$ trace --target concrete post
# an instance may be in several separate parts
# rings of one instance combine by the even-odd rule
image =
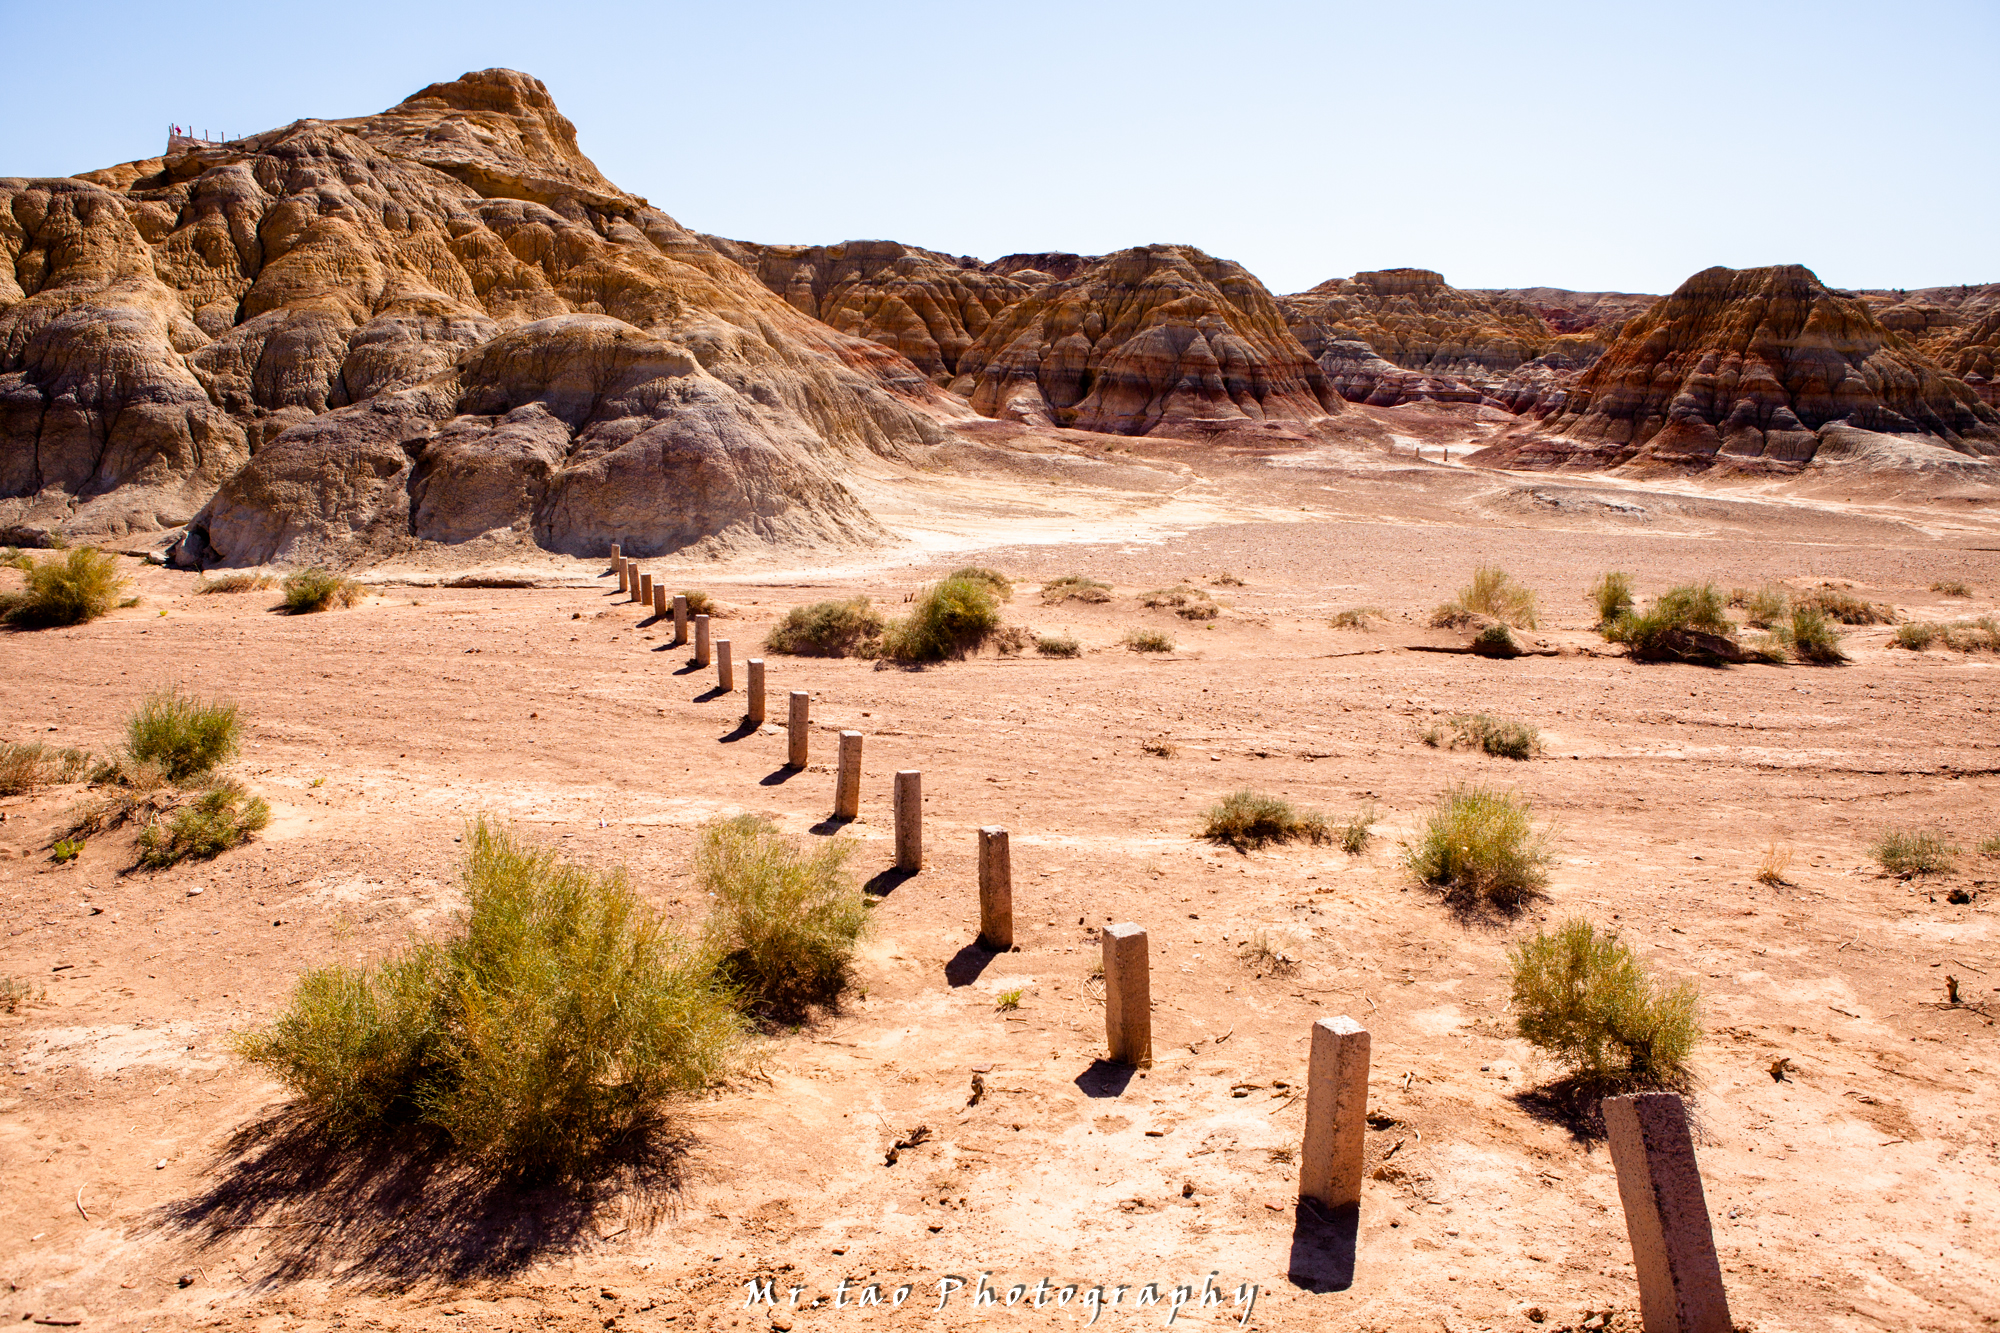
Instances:
[[[653,576],[649,573],[641,573],[638,601],[645,607],[650,608],[653,601]]]
[[[1348,1016],[1318,1019],[1311,1027],[1307,1101],[1301,1162],[1300,1195],[1329,1208],[1355,1207],[1359,1204],[1363,1171],[1366,1106],[1371,1046],[1370,1034]]]
[[[619,545],[612,545],[611,564],[618,580],[618,588],[621,592],[626,591],[626,583],[627,565]]]
[[[733,691],[733,676],[732,643],[727,639],[719,639],[714,644],[717,669],[718,687],[725,693]]]
[[[668,613],[668,600],[663,579],[654,582],[652,602],[655,619],[664,619]]]
[[[858,816],[863,735],[859,731],[845,730],[840,733],[834,813],[835,818],[853,819]]]
[[[765,720],[765,675],[763,659],[753,658],[747,660],[747,696],[745,720],[754,725],[761,725]]]
[[[1671,1093],[1654,1092],[1607,1098],[1601,1104],[1639,1285],[1644,1333],[1730,1333],[1732,1327],[1694,1149],[1681,1098]]]
[[[689,616],[687,600],[685,594],[675,594],[672,599],[672,612],[674,620],[674,636],[671,646],[677,646],[686,643],[688,638],[688,620]]]
[[[697,614],[694,618],[695,635],[694,660],[695,665],[702,667],[709,665],[711,659],[710,646],[710,616]]]
[[[786,767],[801,771],[807,766],[809,754],[810,711],[810,694],[806,691],[791,691],[789,695],[788,716],[788,754]]]
[[[980,941],[984,948],[1002,953],[1013,947],[1013,925],[1009,833],[1004,827],[988,826],[978,829],[978,861],[980,916]]]
[[[1150,1024],[1150,987],[1147,933],[1135,923],[1122,923],[1107,927],[1103,933],[1103,957],[1105,977],[1105,1009],[1110,1060],[1140,1068],[1152,1064]]]
[[[907,873],[921,871],[923,860],[922,845],[921,770],[900,770],[895,775],[894,792],[896,868]]]
[[[632,560],[629,566],[629,581],[630,597],[633,602],[638,602],[641,598],[641,582],[642,576],[638,560]]]

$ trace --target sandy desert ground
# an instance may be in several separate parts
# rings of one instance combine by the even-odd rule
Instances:
[[[1017,579],[1008,620],[1083,641],[1077,660],[987,656],[920,671],[771,656],[770,690],[813,692],[813,767],[788,776],[781,731],[739,727],[742,693],[726,696],[590,563],[550,559],[525,587],[446,587],[434,571],[381,569],[359,608],[284,618],[269,595],[194,596],[194,576],[127,562],[142,603],[87,626],[0,639],[0,737],[112,750],[126,710],[165,680],[239,699],[249,727],[236,772],[278,816],[249,847],[159,873],[136,871],[129,833],[58,867],[47,847],[80,786],[0,801],[0,972],[44,987],[46,1000],[0,1020],[0,1316],[89,1329],[823,1329],[1083,1326],[1083,1299],[1035,1308],[1034,1284],[1127,1290],[1100,1327],[1165,1324],[1172,1304],[1136,1305],[1146,1283],[1223,1293],[1176,1324],[1373,1330],[1636,1328],[1637,1294],[1609,1156],[1523,1096],[1546,1074],[1504,1009],[1508,941],[1576,913],[1617,928],[1665,975],[1700,981],[1699,1154],[1735,1319],[1755,1330],[1984,1329],[2000,1324],[1997,863],[1972,854],[2000,808],[1995,659],[1890,649],[1886,626],[1847,630],[1845,668],[1635,666],[1594,634],[1582,590],[1605,568],[1632,570],[1643,596],[1686,581],[1838,583],[1925,620],[2000,609],[2000,515],[1977,494],[1919,504],[1869,493],[1497,475],[1413,452],[1452,437],[1420,410],[1391,410],[1348,447],[1085,438],[867,495],[904,547],[660,571],[721,598],[739,659],[789,605],[860,591],[888,605],[971,559]],[[820,1025],[770,1039],[724,1090],[685,1107],[653,1170],[583,1192],[492,1198],[443,1168],[328,1152],[283,1117],[283,1092],[227,1054],[229,1033],[272,1016],[302,967],[378,955],[450,916],[464,821],[495,814],[595,865],[627,865],[650,900],[697,914],[688,863],[698,826],[721,813],[767,812],[799,834],[826,833],[834,731],[866,734],[857,870],[877,897],[858,999]],[[1550,895],[1518,920],[1458,918],[1407,879],[1398,844],[1445,785],[1465,779],[1517,789],[1553,828]],[[1369,1174],[1352,1259],[1295,1200],[1309,1024],[1339,1013],[1373,1033]],[[1345,814],[1372,802],[1382,819],[1365,854],[1300,845],[1241,855],[1194,839],[1199,811],[1242,786]],[[1424,621],[1482,560],[1500,563],[1543,596],[1542,654],[1502,662],[1414,649],[1458,642]],[[1151,931],[1157,1065],[1135,1076],[1105,1066],[1096,930],[1125,919]],[[993,958],[974,949],[976,827],[1011,829],[1020,949]],[[1426,747],[1419,732],[1447,714],[1512,715],[1541,729],[1545,753],[1524,763]],[[1935,829],[1965,849],[1956,874],[1906,882],[1877,872],[1867,846],[1885,828]],[[924,771],[927,866],[890,876],[890,774]],[[1184,580],[1211,589],[1227,609],[1207,625],[1140,608],[1135,593]],[[1040,581],[1077,572],[1115,585],[1110,605],[1040,605]],[[1262,932],[1300,960],[1296,973],[1270,976],[1238,956]],[[1132,625],[1173,633],[1176,652],[1142,656],[1115,645]],[[770,1278],[798,1304],[745,1310],[745,1282]],[[1371,631],[1329,629],[1330,612],[1366,605],[1388,612]],[[1786,886],[1752,878],[1770,843],[1793,852]],[[929,1138],[885,1166],[888,1146],[921,1124]],[[1928,591],[1947,577],[1974,585],[1970,602]],[[1003,1303],[969,1301],[983,1273]],[[947,1274],[969,1285],[937,1309]]]

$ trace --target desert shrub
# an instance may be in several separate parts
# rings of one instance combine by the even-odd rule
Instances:
[[[117,574],[115,556],[90,547],[80,547],[38,562],[21,555],[14,563],[25,575],[25,587],[21,592],[0,594],[0,619],[20,628],[42,628],[74,625],[94,620],[120,604],[120,596],[128,581]]]
[[[1471,615],[1486,615],[1518,628],[1537,629],[1536,595],[1497,566],[1481,565],[1475,569],[1471,583],[1460,589],[1454,601],[1444,604],[1433,615],[1433,625],[1444,626],[1460,624]]]
[[[1942,627],[1934,623],[1911,621],[1896,626],[1891,639],[1892,646],[1915,651],[1925,651],[1942,637]]]
[[[1386,620],[1386,614],[1381,608],[1369,607],[1360,607],[1339,611],[1329,618],[1329,625],[1336,629],[1369,630],[1371,618]]]
[[[1983,839],[1978,845],[1977,850],[1981,856],[1989,858],[2000,857],[2000,835],[1992,835]]]
[[[1642,1088],[1683,1088],[1689,1082],[1689,1061],[1701,1038],[1697,986],[1690,980],[1670,986],[1653,982],[1636,953],[1613,932],[1598,933],[1588,920],[1574,919],[1510,947],[1511,1002],[1519,1035],[1566,1066],[1569,1078],[1597,1097]]]
[[[1538,730],[1517,720],[1482,713],[1453,715],[1447,719],[1448,732],[1434,726],[1423,735],[1424,742],[1432,747],[1475,749],[1492,756],[1518,760],[1530,759],[1541,749]]]
[[[1794,598],[1794,604],[1815,608],[1827,618],[1851,625],[1892,624],[1895,619],[1893,609],[1885,605],[1869,602],[1845,590],[1829,586],[1822,587]]]
[[[1245,581],[1227,570],[1216,576],[1212,581],[1216,586],[1239,587],[1246,586]]]
[[[1949,597],[1968,598],[1973,596],[1973,589],[1964,582],[1959,580],[1941,580],[1930,585],[1930,590]]]
[[[991,586],[979,580],[953,577],[940,581],[917,596],[908,615],[886,626],[880,644],[883,655],[903,661],[938,661],[965,657],[976,650],[1001,628],[998,606]]]
[[[1170,635],[1159,631],[1133,628],[1120,639],[1119,643],[1134,652],[1161,653],[1175,651],[1175,641]]]
[[[194,588],[196,594],[234,594],[267,590],[275,586],[276,580],[268,574],[235,573],[216,577],[204,577],[198,580]]]
[[[1204,814],[1200,838],[1242,850],[1298,840],[1320,843],[1332,841],[1333,832],[1325,816],[1315,811],[1297,809],[1289,801],[1245,789],[1229,794]]]
[[[997,654],[1004,656],[1017,656],[1036,642],[1036,636],[1024,627],[1016,625],[1002,625],[993,632],[988,641]]]
[[[201,700],[172,687],[149,694],[126,720],[128,756],[141,764],[156,764],[167,781],[180,782],[205,774],[234,755],[240,747],[241,724],[235,702],[224,699]]]
[[[1048,582],[1039,590],[1044,602],[1052,604],[1068,600],[1101,604],[1111,600],[1110,585],[1078,575],[1069,575]]]
[[[1358,855],[1364,852],[1374,837],[1373,826],[1378,817],[1373,804],[1364,807],[1344,821],[1335,834],[1335,840],[1345,853],[1351,855]]]
[[[22,795],[41,787],[76,781],[89,767],[90,754],[82,750],[50,746],[39,742],[26,742],[0,746],[0,796]]]
[[[1786,639],[1794,656],[1800,661],[1820,665],[1834,665],[1845,663],[1848,659],[1839,646],[1839,636],[1826,616],[1815,606],[1800,602],[1792,607]]]
[[[882,616],[873,609],[867,596],[859,596],[843,601],[824,601],[788,610],[767,635],[765,650],[789,655],[838,657],[872,655],[885,626]]]
[[[1460,784],[1448,788],[1439,798],[1412,842],[1405,847],[1405,865],[1415,878],[1459,907],[1471,907],[1482,901],[1504,911],[1514,911],[1544,888],[1547,881],[1547,834],[1533,829],[1531,805],[1516,795],[1484,787]]]
[[[691,589],[681,590],[680,596],[686,599],[688,616],[707,615],[712,619],[720,618],[720,609],[712,596],[704,591]],[[668,599],[671,606],[672,594]]]
[[[1891,641],[1893,646],[1916,651],[1922,651],[1938,644],[1959,652],[2000,652],[2000,622],[1987,615],[1974,621],[1943,624],[1932,622],[1906,622],[1895,627]]]
[[[853,953],[867,920],[866,900],[849,881],[844,868],[852,844],[828,838],[811,851],[783,833],[767,818],[745,814],[705,826],[694,867],[699,884],[716,899],[710,926],[711,946],[720,960],[720,973],[756,1015],[779,1020],[796,1020],[814,1007],[833,1004],[851,982]]]
[[[140,864],[150,869],[166,869],[187,858],[209,859],[246,841],[250,836],[268,826],[271,816],[268,803],[226,778],[209,786],[191,801],[147,825],[138,841]]]
[[[1588,595],[1597,608],[1599,627],[1608,625],[1632,611],[1634,604],[1631,575],[1623,572],[1613,571],[1603,574],[1589,590]]]
[[[1726,652],[1735,652],[1734,627],[1724,612],[1723,598],[1712,584],[1675,586],[1659,596],[1644,614],[1623,616],[1601,631],[1608,641],[1625,643],[1636,660],[1713,660],[1725,651],[1724,644],[1704,644],[1699,635],[1727,641]]]
[[[1177,756],[1179,748],[1172,742],[1164,738],[1150,738],[1141,743],[1142,753],[1158,758],[1169,759]]]
[[[993,569],[977,566],[964,566],[950,572],[946,577],[950,579],[965,579],[984,584],[989,588],[997,601],[1005,602],[1013,598],[1014,586],[1011,580]]]
[[[315,566],[287,575],[282,584],[282,609],[291,614],[308,614],[326,611],[337,603],[345,607],[353,607],[365,594],[361,584],[320,567]]]
[[[1728,606],[1745,609],[1745,622],[1757,628],[1770,628],[1787,619],[1791,604],[1785,589],[1775,584],[1767,584],[1755,590],[1740,588],[1732,589],[1727,599]]]
[[[1787,885],[1786,873],[1792,858],[1792,850],[1773,841],[1767,844],[1754,877],[1759,882],[1773,887]]]
[[[1298,960],[1282,950],[1268,931],[1261,930],[1241,943],[1238,949],[1239,958],[1260,974],[1283,976],[1297,972]]]
[[[1956,849],[1937,833],[1890,830],[1883,833],[1874,843],[1871,850],[1873,857],[1887,873],[1903,877],[1951,872],[1955,865]]]
[[[1037,653],[1042,656],[1056,658],[1073,658],[1079,656],[1081,650],[1079,642],[1072,635],[1063,634],[1059,635],[1039,635],[1035,637],[1034,645]]]
[[[1477,655],[1493,658],[1511,658],[1520,655],[1521,649],[1506,625],[1496,623],[1484,626],[1474,638],[1470,648]]]
[[[469,828],[462,877],[469,908],[442,939],[414,940],[378,966],[322,968],[300,979],[287,1010],[270,1026],[239,1038],[237,1051],[284,1082],[329,1131],[344,1138],[412,1124],[428,1129],[466,1156],[521,1177],[584,1176],[673,1093],[698,1089],[719,1078],[740,1028],[706,943],[678,933],[635,895],[623,871],[601,873],[568,863],[483,820]]]
[[[23,1008],[36,1003],[43,998],[43,990],[26,981],[9,976],[0,976],[0,1014],[14,1014]]]
[[[1141,605],[1153,609],[1169,609],[1182,618],[1194,621],[1212,620],[1218,616],[1220,609],[1206,591],[1186,584],[1159,589],[1141,595]]]

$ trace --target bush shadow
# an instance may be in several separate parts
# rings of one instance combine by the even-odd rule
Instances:
[[[515,1274],[532,1265],[594,1247],[609,1234],[649,1229],[677,1213],[691,1137],[660,1120],[638,1126],[613,1148],[594,1179],[531,1185],[451,1156],[438,1140],[416,1133],[402,1143],[349,1142],[329,1136],[301,1110],[289,1108],[238,1130],[221,1148],[204,1191],[158,1208],[151,1219],[165,1231],[190,1239],[197,1251],[240,1243],[242,1230],[257,1228],[266,1240],[255,1281],[264,1286],[310,1278],[373,1285],[433,1285]]]
[[[1072,1081],[1087,1096],[1093,1098],[1115,1098],[1121,1095],[1138,1072],[1135,1067],[1099,1058],[1095,1060]]]
[[[1346,1290],[1353,1285],[1358,1227],[1358,1204],[1326,1209],[1311,1200],[1300,1198],[1295,1207],[1294,1225],[1286,1277],[1293,1285],[1314,1293]]]

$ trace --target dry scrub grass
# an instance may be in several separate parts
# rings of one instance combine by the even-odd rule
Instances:
[[[1588,591],[1588,595],[1597,608],[1599,629],[1609,625],[1631,612],[1635,606],[1631,575],[1618,571],[1611,571],[1602,575]]]
[[[1905,878],[1920,875],[1948,873],[1955,868],[1957,849],[1942,836],[1934,832],[1889,830],[1880,835],[1872,846],[1871,854],[1886,873]]]
[[[1849,625],[1891,624],[1895,622],[1895,614],[1892,608],[1886,605],[1869,602],[1833,585],[1823,586],[1793,598],[1793,605],[1814,608],[1827,618]]]
[[[1989,615],[1969,622],[1938,623],[1934,622],[1907,622],[1896,626],[1891,642],[1893,646],[1919,652],[1938,646],[1964,653],[2000,653],[2000,621]]]
[[[1339,611],[1329,618],[1328,624],[1335,629],[1368,631],[1371,627],[1370,620],[1387,620],[1387,615],[1383,609],[1374,607],[1359,607]]]
[[[1080,656],[1081,646],[1073,635],[1061,634],[1059,635],[1037,635],[1034,640],[1035,651],[1041,656],[1053,658],[1074,658]]]
[[[277,580],[269,574],[235,573],[212,578],[204,577],[198,580],[194,588],[196,594],[236,594],[269,590],[277,585]]]
[[[9,976],[0,977],[0,1014],[15,1014],[25,1007],[38,1003],[45,996],[42,989],[26,981]]]
[[[1545,888],[1550,857],[1547,832],[1534,829],[1531,805],[1514,794],[1480,786],[1460,784],[1446,789],[1404,852],[1406,869],[1422,884],[1434,890],[1454,906],[1466,910],[1485,904],[1506,913],[1515,912]]]
[[[127,581],[116,573],[116,557],[91,547],[81,547],[38,562],[10,547],[5,562],[24,574],[25,586],[21,592],[0,594],[0,621],[26,630],[82,624],[102,616],[118,605]]]
[[[1173,587],[1154,590],[1141,595],[1140,604],[1150,609],[1169,609],[1182,618],[1192,621],[1214,620],[1219,614],[1220,608],[1206,591],[1186,584],[1181,584]]]
[[[1793,854],[1790,848],[1782,846],[1774,841],[1767,844],[1754,877],[1758,882],[1775,887],[1787,885],[1786,873],[1792,860]]]
[[[766,637],[766,651],[797,656],[874,656],[876,643],[886,626],[883,617],[873,609],[866,595],[840,601],[824,601],[788,610]]]
[[[193,799],[147,824],[138,841],[140,864],[149,869],[166,869],[185,859],[209,859],[241,844],[270,824],[271,813],[267,802],[247,792],[239,783],[227,778],[214,781]]]
[[[1442,725],[1434,725],[1421,734],[1422,743],[1433,748],[1474,749],[1492,756],[1518,760],[1528,760],[1542,751],[1538,730],[1518,720],[1479,713],[1453,715]]]
[[[1299,840],[1322,844],[1333,840],[1333,831],[1326,817],[1318,811],[1298,809],[1285,799],[1244,789],[1227,795],[1204,814],[1200,838],[1240,850]]]
[[[1068,575],[1048,582],[1039,590],[1044,603],[1053,604],[1071,600],[1094,604],[1108,603],[1111,599],[1110,585],[1079,575]]]
[[[365,591],[359,583],[317,566],[294,572],[283,580],[281,608],[290,614],[310,614],[330,610],[336,603],[344,607],[352,607],[363,599]]]
[[[1633,949],[1612,932],[1598,933],[1587,919],[1571,919],[1552,932],[1542,931],[1510,948],[1512,1005],[1519,1035],[1564,1065],[1569,1092],[1595,1098],[1645,1088],[1685,1089],[1690,1083],[1690,1059],[1701,1038],[1697,985],[1689,980],[1671,986],[1654,983]]]
[[[39,742],[25,742],[0,746],[0,796],[22,795],[42,787],[76,781],[88,770],[90,755],[81,749],[53,747]]]
[[[1159,631],[1133,628],[1120,639],[1120,644],[1132,651],[1146,653],[1169,653],[1175,650],[1175,641],[1171,636]]]
[[[1466,623],[1473,615],[1485,615],[1517,628],[1538,629],[1536,595],[1496,565],[1482,565],[1476,568],[1471,582],[1460,590],[1454,600],[1439,607],[1432,615],[1433,627],[1450,628]]]
[[[908,615],[884,627],[879,645],[883,656],[906,662],[931,662],[963,658],[975,652],[1000,630],[1000,616],[994,587],[983,579],[951,576],[918,594]]]
[[[241,724],[236,703],[220,698],[201,700],[172,686],[148,695],[126,721],[128,756],[141,764],[156,765],[168,781],[179,783],[204,775],[236,754],[240,748]]]
[[[744,815],[705,826],[694,869],[699,885],[716,899],[709,932],[721,976],[739,996],[739,1002],[761,1018],[783,1022],[801,1021],[814,1007],[833,1005],[852,982],[854,946],[867,923],[866,899],[849,881],[844,867],[852,848],[848,842],[826,838],[809,850],[762,816]]]
[[[1941,580],[1930,585],[1930,590],[1948,597],[1969,598],[1974,595],[1972,588],[1961,580]]]
[[[1011,599],[1014,593],[1014,583],[1001,573],[990,568],[977,566],[964,566],[950,572],[945,578],[968,580],[986,585],[998,602],[1005,602]]]

